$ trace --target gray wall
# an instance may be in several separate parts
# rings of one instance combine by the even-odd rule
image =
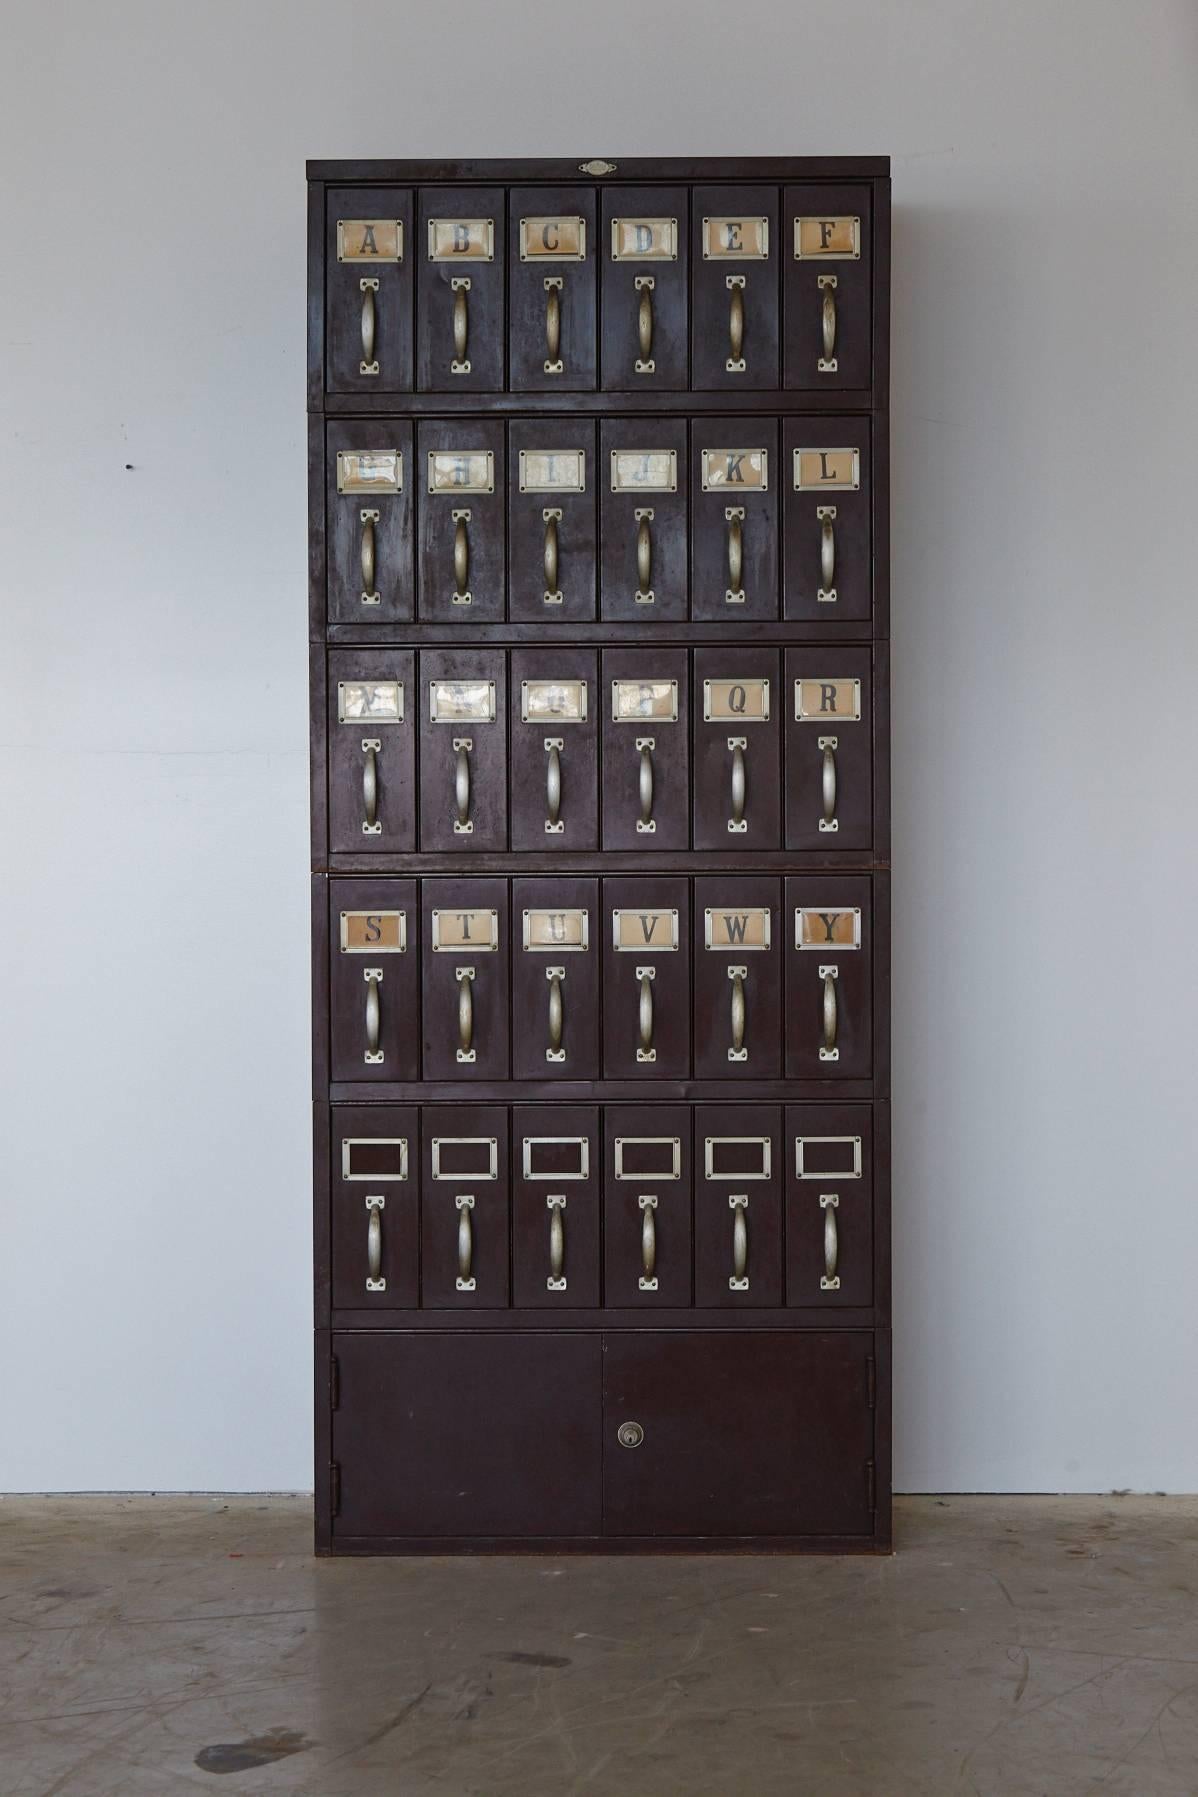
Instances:
[[[1196,131],[1193,8],[1178,3],[777,0],[736,13],[725,4],[288,4],[281,0],[43,4],[8,18],[3,74],[2,440],[3,1168],[0,1327],[6,1339],[0,1488],[272,1487],[310,1484],[303,163],[306,156],[891,153],[895,180],[894,522],[897,1482],[901,1488],[1198,1488],[1193,1051],[1195,856]]]

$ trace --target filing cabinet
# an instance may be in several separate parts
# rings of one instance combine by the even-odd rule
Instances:
[[[883,160],[796,158],[661,163],[581,156],[571,161],[310,164],[310,408],[317,1551],[347,1554],[529,1549],[883,1551],[890,1547],[889,748],[887,571],[889,184]]]

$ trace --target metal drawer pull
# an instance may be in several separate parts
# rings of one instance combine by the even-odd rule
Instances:
[[[739,1063],[748,1060],[748,1052],[744,1045],[746,1022],[745,980],[747,976],[747,966],[734,966],[727,969],[732,988],[730,1008],[731,1046],[726,1053],[729,1062]]]
[[[640,275],[634,278],[634,290],[639,293],[637,320],[639,356],[634,365],[636,373],[649,373],[654,371],[655,364],[652,358],[654,323],[652,295],[655,283],[653,276]]]
[[[458,1046],[455,1060],[460,1064],[473,1064],[476,1059],[476,1052],[473,1046],[474,1014],[472,990],[476,971],[472,966],[455,968],[455,977],[458,984]]]
[[[381,1005],[379,988],[383,978],[383,971],[379,968],[367,968],[362,971],[366,986],[365,1018],[366,1046],[364,1062],[370,1065],[382,1064],[384,1055],[379,1046],[381,1029]]]
[[[637,587],[634,597],[637,604],[649,604],[654,602],[654,594],[651,586],[652,564],[652,543],[650,525],[654,517],[654,508],[636,508],[633,513],[637,526],[636,551],[637,577]]]
[[[566,976],[564,967],[546,968],[546,977],[549,984],[548,1020],[549,1045],[544,1056],[549,1063],[563,1063],[566,1057],[562,1047],[563,1031],[563,1015],[562,982]]]
[[[654,776],[652,756],[655,745],[654,737],[635,738],[635,746],[640,758],[638,777],[638,796],[640,808],[640,817],[636,823],[636,833],[641,834],[655,833],[656,825],[652,817],[654,798]]]
[[[382,1292],[386,1290],[386,1280],[381,1274],[382,1252],[382,1224],[381,1213],[386,1203],[383,1195],[371,1195],[365,1197],[365,1205],[368,1213],[367,1256],[368,1270],[365,1284],[367,1292]]]
[[[741,737],[728,737],[727,745],[732,754],[731,783],[731,803],[732,815],[727,824],[728,832],[742,835],[748,828],[744,817],[747,785],[745,752],[748,739]]]
[[[457,1253],[458,1269],[455,1285],[458,1292],[472,1292],[476,1290],[476,1281],[472,1273],[473,1242],[472,1214],[475,1204],[474,1196],[470,1194],[455,1195],[455,1206],[459,1214],[457,1238]]]
[[[469,574],[470,552],[467,526],[471,517],[470,510],[454,510],[452,514],[454,525],[454,544],[453,553],[454,587],[453,602],[457,604],[467,604],[471,602],[469,587]]]
[[[468,834],[473,832],[473,824],[469,816],[471,797],[471,782],[470,755],[472,748],[472,738],[454,738],[451,743],[456,755],[454,783],[454,796],[457,815],[453,826],[454,834]]]
[[[639,983],[638,992],[638,1043],[636,1058],[638,1063],[651,1063],[656,1061],[656,1052],[653,1046],[654,1016],[653,982],[655,978],[655,967],[636,967],[635,972]]]
[[[546,1289],[555,1293],[567,1290],[567,1280],[564,1273],[566,1196],[562,1194],[550,1194],[545,1198],[549,1216],[549,1275],[546,1281]]]
[[[378,509],[364,509],[359,512],[362,529],[360,556],[362,583],[361,603],[375,606],[381,602],[381,596],[376,587],[376,526],[381,518]]]
[[[543,743],[547,753],[546,794],[547,817],[544,827],[546,834],[562,834],[565,826],[560,820],[562,792],[561,755],[564,744],[564,738],[546,738]]]
[[[655,1218],[658,1200],[656,1195],[642,1195],[637,1198],[642,1215],[641,1237],[642,1273],[638,1280],[638,1289],[642,1291],[657,1291],[658,1283],[655,1270],[656,1262],[656,1231]]]
[[[840,1280],[837,1273],[839,1248],[837,1215],[838,1194],[820,1194],[820,1204],[824,1212],[824,1252],[825,1270],[820,1280],[820,1290],[840,1290]]]
[[[837,1045],[838,1023],[838,1005],[836,985],[839,969],[836,965],[819,966],[819,974],[823,981],[822,994],[822,1044],[819,1051],[819,1060],[824,1061],[835,1061],[839,1059],[839,1051]]]
[[[548,374],[561,373],[564,365],[560,357],[560,350],[562,277],[546,277],[543,284],[546,291],[546,344],[547,354],[543,371]]]
[[[361,322],[361,336],[362,358],[359,371],[363,375],[374,376],[379,373],[379,364],[376,358],[376,305],[375,296],[379,290],[379,278],[361,278],[359,284],[362,295]]]
[[[546,603],[560,603],[562,598],[559,588],[559,549],[558,524],[562,517],[560,508],[550,508],[543,511],[543,518],[545,523],[543,561],[545,585],[546,589],[544,597]]]
[[[468,302],[467,297],[471,284],[469,277],[453,277],[450,284],[453,295],[453,332],[454,358],[451,362],[451,374],[468,374],[472,367],[466,356],[468,337]]]
[[[725,507],[725,516],[728,526],[728,545],[727,550],[729,578],[729,586],[725,594],[725,601],[730,604],[742,604],[746,601],[743,583],[743,539],[745,512],[744,507]]]
[[[833,275],[820,275],[817,279],[817,288],[822,290],[821,325],[823,353],[817,364],[819,372],[836,372],[838,367],[835,352],[837,329],[837,314],[836,297],[837,277]]]
[[[821,790],[822,812],[818,827],[821,833],[832,833],[838,831],[838,821],[836,817],[837,797],[837,771],[836,752],[838,745],[838,737],[819,737],[817,745],[822,754],[821,775]]]
[[[835,507],[822,507],[817,509],[817,515],[821,523],[820,566],[822,591],[819,595],[821,599],[836,596],[829,590],[833,587],[836,560],[834,531]]]
[[[746,367],[743,352],[745,317],[744,298],[746,280],[744,275],[728,275],[726,279],[726,285],[730,291],[729,326],[730,354],[726,361],[726,371],[731,372],[744,372]]]
[[[381,834],[381,824],[377,818],[379,791],[377,756],[381,746],[381,739],[362,739],[362,748],[364,756],[362,775],[362,787],[364,818],[362,833],[372,835]]]
[[[728,1282],[730,1291],[746,1291],[750,1288],[747,1274],[748,1238],[747,1213],[749,1201],[747,1194],[729,1195],[729,1205],[733,1214],[733,1272]]]

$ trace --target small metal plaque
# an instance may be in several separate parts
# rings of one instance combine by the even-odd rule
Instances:
[[[705,679],[703,683],[703,721],[728,721],[743,724],[768,720],[770,715],[770,684],[768,678],[752,678],[740,680],[729,679]]]
[[[645,261],[678,259],[678,227],[676,218],[651,218],[616,218],[612,220],[611,235],[611,257],[613,261]]]
[[[824,679],[800,678],[795,681],[795,721],[826,722],[833,719],[837,722],[857,722],[861,716],[861,683],[859,679]]]
[[[630,449],[611,451],[611,490],[615,492],[675,492],[677,488],[677,459],[675,450],[643,450]]]
[[[558,910],[537,908],[523,910],[523,948],[535,952],[583,952],[589,947],[589,912],[585,909],[570,909]]]
[[[862,1139],[857,1136],[834,1136],[802,1137],[795,1137],[796,1161],[796,1177],[801,1180],[836,1178],[841,1179],[858,1179],[862,1177]]]
[[[636,723],[645,721],[676,722],[678,717],[678,703],[677,682],[672,680],[645,681],[615,680],[612,684],[612,721]]]
[[[338,718],[341,723],[384,724],[395,724],[404,722],[404,683],[397,681],[343,681],[338,683]]]
[[[359,911],[341,911],[340,916],[340,947],[342,953],[402,953],[406,951],[406,913],[398,910],[377,912]]]
[[[337,254],[339,262],[372,263],[400,262],[403,256],[403,220],[385,219],[356,219],[352,220],[337,220]]]
[[[341,1175],[343,1180],[361,1182],[402,1181],[408,1178],[408,1142],[406,1138],[344,1138],[341,1143],[342,1157]]]
[[[494,490],[494,465],[492,451],[441,452],[430,451],[428,455],[428,489],[430,494],[491,494]]]
[[[494,222],[491,218],[459,219],[438,218],[428,220],[428,256],[431,261],[492,261],[494,254]]]
[[[632,952],[649,953],[677,951],[679,944],[679,923],[677,910],[666,908],[635,909],[615,909],[612,913],[612,937],[614,949],[618,952]]]
[[[838,260],[859,258],[861,237],[860,218],[848,216],[829,217],[799,216],[794,219],[794,257],[801,260],[812,259]]]
[[[496,718],[495,682],[488,680],[474,680],[434,680],[429,683],[430,705],[430,722],[452,724],[463,722],[493,723]]]
[[[614,1176],[617,1181],[626,1181],[647,1179],[676,1181],[681,1178],[681,1142],[679,1137],[616,1137],[614,1143]]]
[[[796,448],[793,453],[793,470],[794,488],[798,491],[817,491],[858,490],[860,483],[860,456],[857,448]]]
[[[523,1178],[532,1181],[583,1181],[589,1178],[589,1139],[585,1136],[570,1137],[523,1137],[522,1158]]]
[[[467,949],[472,952],[489,953],[498,950],[498,919],[496,909],[476,908],[456,910],[434,908],[431,913],[432,952],[457,951]]]
[[[764,217],[736,218],[720,218],[704,217],[702,223],[702,259],[737,260],[763,260],[769,258],[768,219]]]
[[[797,907],[795,913],[795,948],[802,950],[833,951],[839,949],[858,950],[861,942],[861,911],[857,908],[835,909],[823,909],[812,907]]]
[[[705,948],[714,951],[763,951],[769,949],[771,942],[771,915],[769,907],[728,908],[710,907],[705,909]]]
[[[523,723],[544,724],[580,723],[587,721],[588,703],[588,689],[586,680],[570,679],[525,680],[521,684],[521,719]]]
[[[519,455],[519,487],[521,492],[546,493],[585,492],[585,451],[570,449],[566,450],[520,450]]]
[[[768,457],[765,448],[753,449],[703,449],[701,467],[702,489],[706,492],[716,491],[720,492],[754,490],[765,491],[768,487]]]
[[[553,217],[529,217],[520,219],[520,260],[583,261],[586,256],[586,220],[580,216],[557,216]]]
[[[707,1180],[714,1181],[767,1180],[772,1176],[772,1141],[770,1137],[705,1137],[704,1150],[704,1173]]]
[[[431,1146],[431,1174],[434,1181],[458,1181],[466,1179],[481,1181],[495,1181],[498,1177],[498,1144],[496,1138],[479,1136],[463,1137],[443,1137],[433,1136]]]
[[[351,494],[374,493],[396,494],[402,490],[403,473],[401,452],[397,450],[384,451],[339,451],[336,456],[337,492]]]

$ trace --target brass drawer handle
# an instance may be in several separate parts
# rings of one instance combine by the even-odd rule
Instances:
[[[565,977],[565,969],[561,967],[546,968],[546,977],[549,985],[548,1006],[548,1028],[549,1044],[545,1056],[547,1061],[557,1063],[565,1060],[565,1052],[562,1047],[563,1033],[563,1011],[562,982]]]
[[[636,1058],[638,1063],[653,1063],[656,1059],[656,1052],[653,1045],[654,1027],[654,1011],[653,982],[655,978],[655,969],[650,967],[636,967],[635,972],[638,983],[638,1043]]]
[[[473,834],[473,825],[469,815],[471,800],[471,772],[470,755],[472,748],[472,738],[453,738],[452,745],[455,755],[454,793],[456,816],[453,827],[455,834]]]
[[[641,834],[655,834],[656,824],[652,817],[654,798],[654,772],[652,756],[655,745],[655,738],[635,738],[635,747],[640,757],[638,775],[638,793],[640,816],[636,824],[636,833]]]
[[[730,604],[742,604],[746,601],[743,583],[743,544],[745,513],[744,507],[725,507],[725,516],[728,526],[727,551],[729,586],[725,594],[725,601]]]
[[[821,523],[820,567],[822,587],[826,590],[832,588],[835,576],[835,564],[834,509],[826,508]]]
[[[452,329],[453,333],[454,358],[451,362],[451,374],[468,374],[472,367],[466,356],[469,326],[468,311],[468,295],[471,285],[470,277],[453,277],[450,284],[453,297]]]
[[[564,1271],[565,1243],[565,1218],[567,1199],[564,1194],[551,1194],[546,1197],[549,1220],[549,1274],[546,1281],[546,1288],[553,1293],[567,1290],[567,1281]]]
[[[453,513],[454,529],[453,563],[454,575],[454,599],[456,603],[469,603],[469,572],[470,556],[469,539],[467,526],[470,518],[469,511],[458,512]]]
[[[634,365],[636,373],[649,373],[654,371],[655,365],[652,355],[654,330],[653,293],[655,282],[654,277],[641,275],[634,278],[634,289],[639,295],[637,314],[638,345],[640,354]]]
[[[729,737],[726,744],[732,755],[731,780],[731,816],[727,823],[727,830],[734,834],[744,834],[747,830],[747,824],[744,817],[747,793],[747,779],[746,756],[747,739],[743,737]]]
[[[823,354],[817,365],[819,372],[836,372],[838,367],[835,351],[837,331],[837,308],[836,299],[837,277],[833,275],[820,275],[817,279],[817,288],[822,291],[821,328]]]
[[[821,1194],[819,1203],[824,1211],[824,1255],[825,1269],[820,1281],[820,1290],[837,1290],[841,1287],[838,1275],[838,1259],[839,1253],[837,1216],[838,1194]]]
[[[385,1206],[385,1198],[381,1195],[370,1195],[365,1198],[365,1205],[368,1213],[366,1290],[373,1293],[386,1291],[386,1279],[381,1275],[382,1253],[382,1211]]]
[[[385,1058],[379,1046],[381,1033],[381,1009],[380,986],[383,979],[383,971],[379,968],[365,968],[363,974],[366,986],[365,1019],[366,1049],[364,1053],[364,1062],[369,1065],[381,1064]]]
[[[562,277],[546,277],[543,282],[546,293],[546,358],[544,362],[544,372],[550,374],[563,372],[563,363],[560,356]]]
[[[544,827],[546,834],[563,834],[564,826],[560,819],[562,792],[561,754],[563,746],[563,738],[545,738],[544,745],[547,755],[546,780],[546,798],[547,816]]]
[[[650,527],[654,517],[654,508],[635,508],[634,517],[637,527],[636,546],[637,588],[634,597],[637,604],[654,603],[654,594],[651,586],[652,566],[652,543]]]
[[[744,372],[746,365],[743,352],[745,321],[744,294],[746,281],[744,275],[728,275],[725,281],[730,292],[729,321],[730,354],[726,360],[726,371],[731,372]]]
[[[378,821],[379,786],[377,757],[381,744],[379,739],[363,739],[362,746],[364,757],[362,773],[362,789],[364,816],[362,828],[364,834],[381,834],[381,825]]]
[[[375,606],[381,602],[381,596],[376,587],[376,528],[381,515],[377,509],[364,509],[359,512],[362,529],[360,556],[362,582],[361,603]]]
[[[733,1214],[733,1271],[728,1280],[729,1290],[734,1291],[745,1291],[750,1288],[747,1273],[748,1247],[748,1232],[747,1215],[749,1200],[747,1194],[735,1194],[729,1196],[729,1205]]]
[[[476,1290],[476,1280],[472,1272],[473,1254],[473,1237],[472,1216],[475,1204],[474,1196],[470,1194],[455,1195],[455,1206],[458,1212],[457,1251],[458,1268],[455,1285],[458,1292],[472,1292]]]
[[[476,1059],[476,1052],[473,1046],[474,1022],[474,1009],[472,991],[475,974],[474,967],[457,967],[454,972],[458,986],[458,1046],[455,1060],[460,1064],[473,1064]]]
[[[379,365],[376,355],[376,302],[375,297],[379,290],[379,278],[361,278],[359,284],[362,295],[361,320],[361,337],[362,359],[360,363],[360,375],[378,376]]]
[[[822,1042],[818,1057],[822,1061],[835,1061],[839,1059],[839,1050],[837,1046],[838,1026],[838,1004],[836,984],[839,971],[838,966],[820,966],[818,971],[822,981]]]
[[[822,814],[818,825],[820,833],[835,833],[838,829],[838,821],[836,817],[838,790],[836,753],[838,746],[838,737],[819,737],[817,745],[822,754],[821,767],[821,794]]]
[[[545,525],[543,553],[543,565],[545,584],[544,601],[548,604],[559,604],[563,601],[559,583],[559,538],[558,527],[562,517],[561,508],[546,508],[542,514]]]
[[[642,1214],[641,1243],[642,1273],[638,1280],[638,1289],[642,1291],[655,1291],[659,1288],[656,1273],[656,1228],[655,1219],[658,1202],[656,1195],[640,1195],[637,1201]]]
[[[730,1016],[731,1046],[727,1052],[729,1062],[743,1062],[749,1057],[744,1045],[746,1022],[745,980],[747,976],[747,967],[737,966],[728,968],[728,976],[731,983]]]

